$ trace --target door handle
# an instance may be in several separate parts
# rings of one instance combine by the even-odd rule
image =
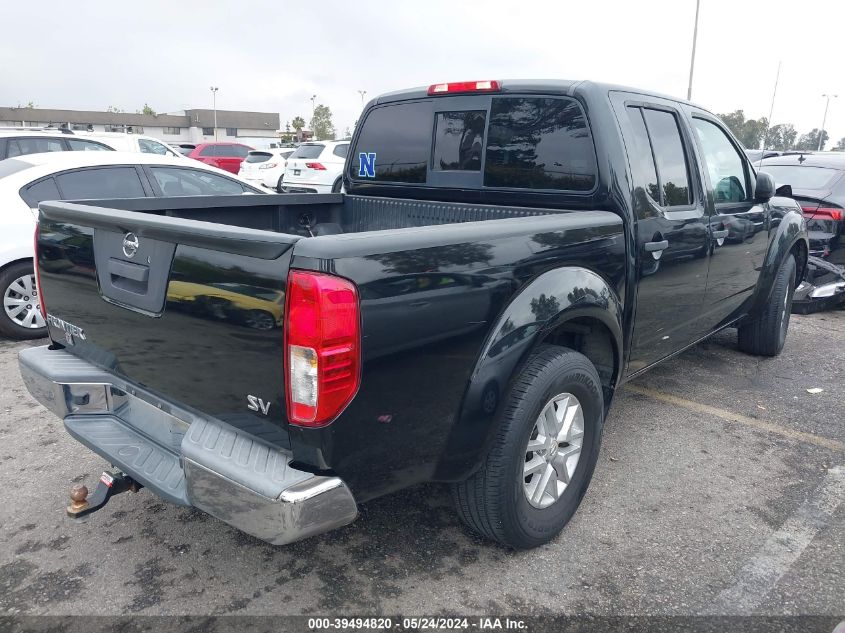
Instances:
[[[668,248],[669,244],[668,240],[659,241],[645,242],[644,247],[646,252],[657,253],[661,252]]]
[[[715,239],[722,239],[726,238],[729,234],[729,230],[727,229],[723,229],[725,230],[716,230],[712,231],[712,237]]]

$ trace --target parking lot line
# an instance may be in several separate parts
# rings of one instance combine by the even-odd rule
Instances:
[[[735,422],[797,441],[809,443],[825,448],[845,453],[845,443],[826,437],[787,428],[768,422],[708,405],[703,404],[676,396],[638,385],[627,384],[624,388],[628,391],[667,403],[682,407],[696,412],[717,417],[727,421]]]
[[[710,607],[710,613],[722,615],[739,615],[751,613],[759,606],[775,585],[798,559],[819,531],[825,527],[845,497],[845,466],[836,466],[828,470],[822,482],[766,541],[752,558],[743,565],[732,584],[720,592]]]

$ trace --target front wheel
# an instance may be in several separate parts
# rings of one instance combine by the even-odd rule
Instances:
[[[0,317],[0,334],[17,340],[41,338],[46,336],[46,323],[40,311],[40,301],[36,285],[33,264],[29,262],[20,262],[9,266],[0,273],[0,288],[3,293],[3,313]]]
[[[599,452],[604,412],[604,404],[601,383],[594,365],[582,354],[568,348],[545,346],[531,357],[512,388],[504,407],[498,432],[480,469],[468,479],[453,486],[453,494],[460,517],[473,530],[508,547],[523,549],[539,546],[553,539],[573,516],[590,482]]]
[[[738,347],[744,352],[755,355],[764,356],[777,356],[782,350],[786,339],[789,323],[793,296],[795,288],[796,264],[794,256],[790,254],[781,265],[775,278],[771,294],[767,303],[758,317],[739,326],[738,331]]]

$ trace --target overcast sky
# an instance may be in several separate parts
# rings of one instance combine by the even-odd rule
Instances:
[[[362,103],[357,90],[367,90],[367,99],[382,92],[451,80],[514,78],[595,79],[646,88],[685,98],[696,0],[490,0],[360,1],[204,0],[85,1],[76,3],[54,0],[32,5],[18,1],[0,8],[4,28],[0,43],[0,105],[12,106],[33,101],[40,107],[102,110],[111,105],[133,113],[147,102],[160,113],[191,107],[211,107],[210,85],[218,86],[217,108],[279,112],[283,123],[297,115],[310,119],[312,94],[331,108],[340,134],[356,120]],[[843,43],[839,35],[845,16],[845,3],[840,0],[702,0],[692,100],[717,113],[743,109],[750,118],[768,115],[778,62],[783,61],[772,123],[794,123],[801,134],[821,125],[825,102],[821,93],[842,94],[830,104],[827,127],[834,141],[845,136],[845,74],[842,69]]]

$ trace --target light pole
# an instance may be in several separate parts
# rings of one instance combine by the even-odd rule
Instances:
[[[367,91],[365,90],[358,90],[357,92],[360,94],[361,98],[361,103],[363,109],[364,103],[364,96],[366,95]]]
[[[213,99],[214,136],[216,142],[218,137],[217,134],[217,123],[216,100],[216,93],[219,87],[213,86],[210,89],[212,93]]]
[[[824,112],[822,125],[821,129],[819,133],[819,142],[817,151],[821,151],[822,149],[824,137],[824,128],[826,124],[826,118],[828,110],[829,104],[831,98],[836,98],[839,96],[835,94],[830,95],[826,94],[823,94],[822,97],[826,98],[826,104]]]
[[[692,48],[687,96],[687,100],[691,100],[691,96],[696,49],[698,24],[699,14],[700,0],[696,0],[696,8],[694,28]]]

